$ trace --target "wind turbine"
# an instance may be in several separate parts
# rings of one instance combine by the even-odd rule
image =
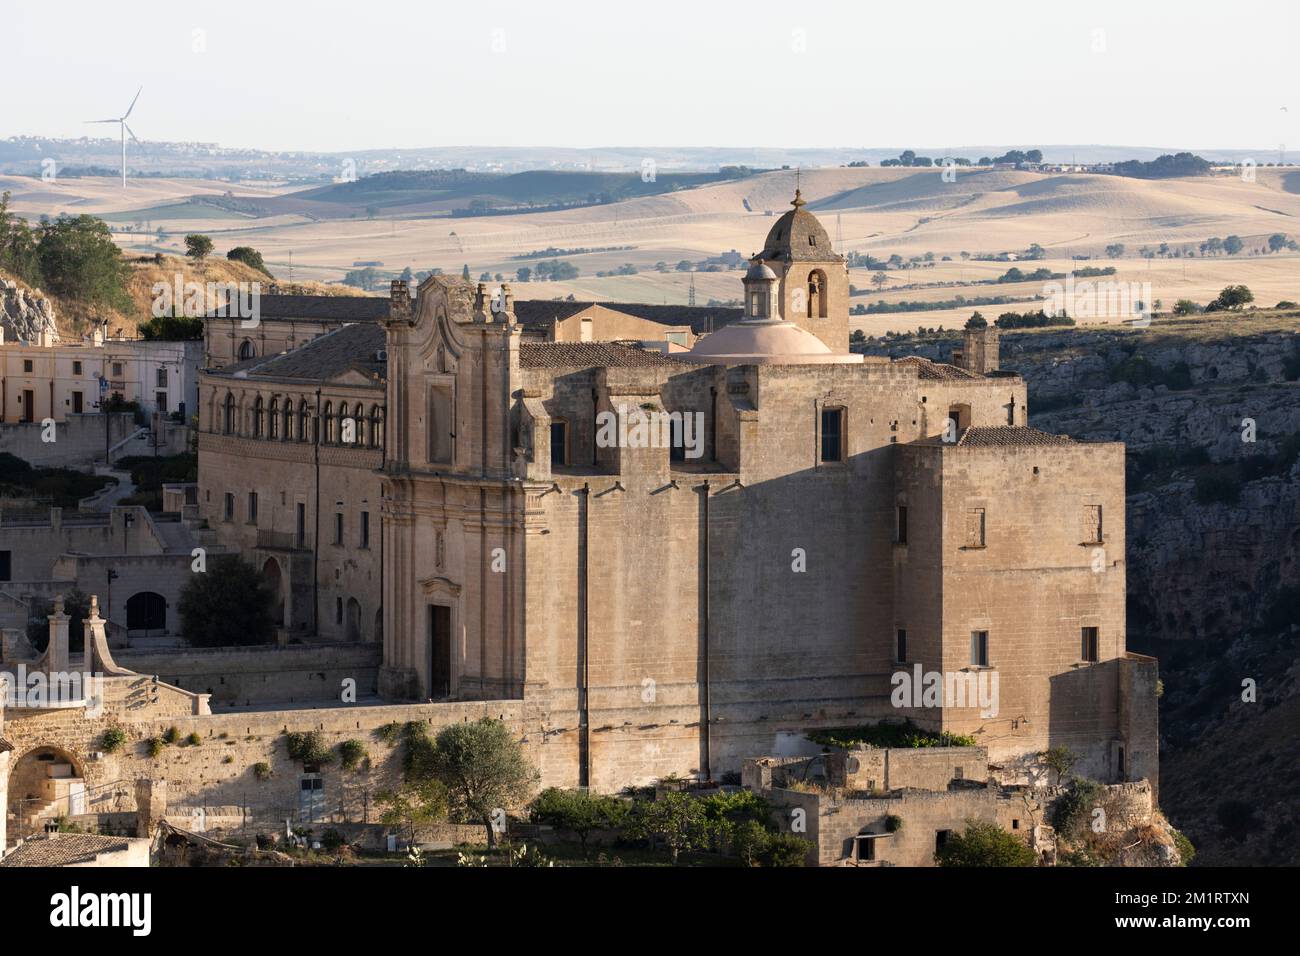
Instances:
[[[126,138],[129,133],[133,141],[142,146],[138,139],[126,123],[126,121],[134,107],[142,91],[142,85],[123,117],[89,121],[89,123],[116,123],[120,124],[121,146],[121,162],[122,188],[126,188],[127,171],[126,160]]]

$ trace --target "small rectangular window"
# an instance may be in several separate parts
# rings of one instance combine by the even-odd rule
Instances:
[[[225,521],[232,521],[234,517],[235,505],[235,494],[228,492],[224,496],[224,503],[223,516]]]
[[[843,460],[843,409],[835,408],[824,408],[821,414],[821,462],[839,462]]]
[[[112,375],[116,378],[121,378],[123,374],[123,364],[119,362],[114,362],[112,365]]]
[[[370,528],[369,511],[364,511],[360,513],[360,541],[359,546],[364,549],[369,547]]]
[[[343,620],[343,602],[341,597],[336,597],[336,623],[341,624]]]
[[[334,520],[334,539],[333,543],[336,545],[342,545],[344,542],[344,515],[341,513],[335,513]]]
[[[166,388],[168,383],[168,374],[166,368],[161,367],[156,370],[156,387],[161,388]]]
[[[907,506],[899,505],[896,509],[896,543],[905,544],[908,542],[908,510]]]
[[[1093,544],[1103,543],[1102,506],[1098,505],[1088,505],[1083,508],[1082,521],[1083,525],[1082,530],[1084,543]]]
[[[983,548],[985,544],[985,508],[975,508],[967,510],[966,519],[966,548]]]
[[[988,652],[988,631],[971,631],[971,655],[970,662],[972,666],[987,667],[989,659]]]
[[[295,545],[296,549],[305,547],[305,533],[306,529],[305,510],[305,504],[300,502],[296,504]]]
[[[1098,649],[1099,627],[1082,627],[1081,632],[1081,660],[1087,662],[1096,662],[1098,658]]]
[[[25,359],[23,362],[23,370],[25,373],[29,373],[33,372],[33,361],[29,359]]]
[[[550,426],[551,460],[551,466],[565,466],[568,462],[567,435],[568,434],[567,423],[560,421],[553,421]]]
[[[905,662],[908,660],[907,655],[907,633],[905,629],[896,629],[895,656],[895,661],[900,662]]]
[[[73,374],[78,376],[82,374],[82,363],[79,361],[73,361]]]
[[[258,520],[258,494],[255,492],[249,492],[247,502],[247,521],[251,524],[256,524]]]
[[[12,552],[8,550],[0,551],[0,581],[10,581],[12,573]]]

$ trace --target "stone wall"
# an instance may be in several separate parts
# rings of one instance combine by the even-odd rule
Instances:
[[[268,703],[341,702],[345,680],[352,680],[356,700],[371,697],[376,693],[377,675],[381,660],[381,646],[371,643],[207,648],[193,648],[171,651],[116,651],[115,659],[119,665],[143,674],[155,674],[168,683],[186,689],[210,694],[214,707]]]
[[[68,414],[54,424],[54,442],[44,441],[46,430],[39,415],[33,423],[20,423],[15,416],[0,425],[0,452],[12,454],[29,462],[34,467],[69,467],[83,469],[93,460],[103,460],[107,447],[118,443],[132,433],[135,427],[132,413],[112,413],[107,416],[109,423],[108,446],[105,441],[105,415],[94,413]]]

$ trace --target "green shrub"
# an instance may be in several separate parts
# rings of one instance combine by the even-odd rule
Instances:
[[[1060,835],[1068,839],[1077,835],[1089,824],[1092,810],[1100,805],[1104,792],[1103,785],[1087,778],[1079,777],[1072,780],[1068,788],[1056,801],[1052,809],[1052,825]]]
[[[806,734],[807,739],[823,746],[850,749],[863,743],[878,748],[964,747],[977,745],[973,736],[922,730],[909,721],[901,724],[881,724],[844,728],[831,728],[813,731]]]
[[[202,742],[201,736],[196,732],[191,732],[185,739],[186,744],[193,747],[200,746]]]
[[[395,746],[401,741],[403,725],[396,721],[393,721],[376,728],[373,732],[374,737],[381,742],[391,747]]]
[[[764,867],[801,867],[805,865],[810,846],[810,842],[792,833],[770,834],[768,840],[761,854],[761,860]]]
[[[177,728],[173,725],[166,729],[162,736],[163,742],[167,744],[173,744],[177,742],[180,736]]]
[[[165,746],[164,741],[157,737],[151,737],[146,740],[146,752],[151,759],[156,759],[162,752]]]
[[[312,731],[305,733],[287,733],[287,751],[290,758],[303,764],[321,766],[329,763],[333,760],[333,755],[329,748],[324,744],[322,736],[319,731]]]
[[[1017,837],[994,824],[969,820],[964,834],[951,834],[943,847],[935,853],[936,862],[942,867],[1031,867],[1037,864],[1037,856],[1033,849]]]
[[[360,767],[368,755],[365,746],[360,740],[350,739],[343,742],[339,745],[341,765],[345,770],[352,771]]]
[[[1175,846],[1178,851],[1180,859],[1180,866],[1188,866],[1195,857],[1197,852],[1190,840],[1181,831],[1173,830],[1172,832]]]
[[[614,797],[595,794],[588,791],[548,788],[540,793],[529,806],[530,820],[535,823],[551,826],[574,833],[585,850],[590,831],[601,829],[617,829],[627,821],[629,810],[627,802]]]
[[[895,833],[901,831],[903,827],[903,821],[901,817],[895,814],[886,815],[885,822],[885,828],[887,833]]]
[[[101,749],[107,753],[113,753],[120,749],[128,738],[122,729],[115,727],[111,727],[104,731],[101,737]]]
[[[255,778],[260,781],[264,781],[270,779],[272,775],[272,769],[270,764],[264,761],[255,763],[252,768]]]

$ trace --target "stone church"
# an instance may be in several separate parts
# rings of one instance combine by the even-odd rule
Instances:
[[[776,220],[744,279],[745,316],[679,354],[660,354],[618,342],[528,342],[509,295],[435,276],[414,296],[395,282],[386,327],[387,445],[383,467],[384,654],[380,693],[394,699],[522,699],[536,704],[561,743],[573,782],[607,789],[673,773],[717,777],[755,754],[780,752],[786,737],[810,726],[910,718],[923,727],[972,735],[1002,762],[1064,744],[1083,756],[1081,768],[1106,781],[1156,777],[1154,662],[1125,652],[1124,448],[1118,444],[1084,444],[1029,428],[1024,380],[999,368],[996,331],[969,333],[956,365],[865,357],[848,352],[848,275],[824,228],[796,195],[792,210]],[[676,442],[601,441],[601,423],[661,415],[698,420],[703,440],[693,458]],[[949,683],[994,678],[997,702],[916,698],[898,707],[894,674],[937,673]]]

